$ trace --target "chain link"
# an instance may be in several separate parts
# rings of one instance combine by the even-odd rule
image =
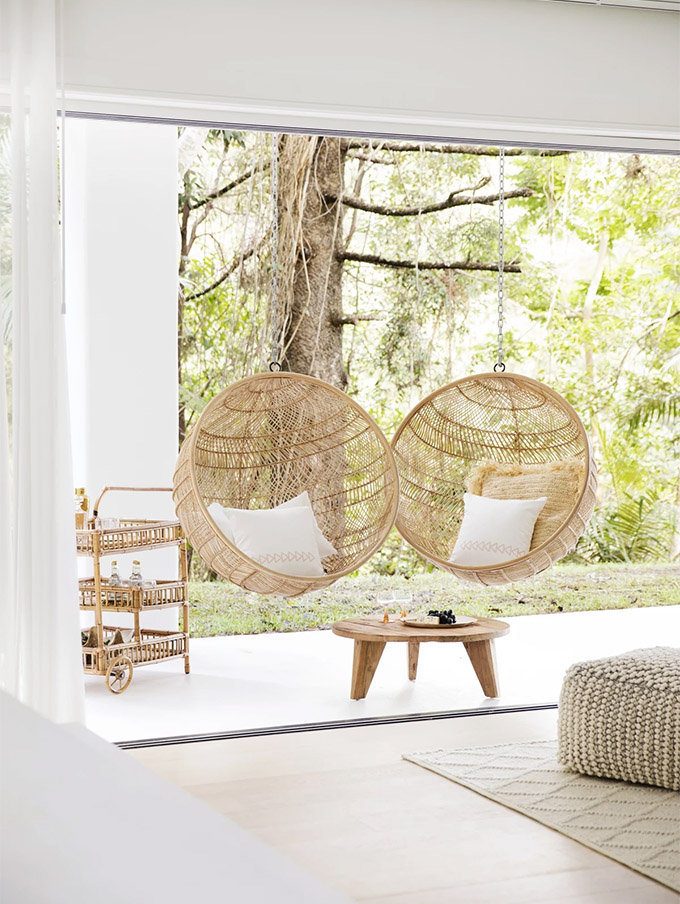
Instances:
[[[499,202],[498,225],[498,328],[497,361],[494,367],[494,371],[505,371],[505,366],[503,359],[503,334],[504,314],[503,310],[504,294],[504,210],[505,206],[504,189],[505,173],[504,175],[505,155],[504,147],[499,147]]]
[[[278,278],[278,248],[279,244],[278,197],[278,178],[279,174],[278,167],[278,133],[272,133],[271,188],[272,205],[271,214],[272,222],[271,227],[272,231],[271,244],[271,298],[272,338],[270,370],[281,370],[281,365],[278,359],[280,350],[280,328]]]

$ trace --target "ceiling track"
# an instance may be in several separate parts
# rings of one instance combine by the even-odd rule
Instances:
[[[680,0],[543,0],[543,2],[566,2],[583,4],[593,6],[628,8],[650,11],[665,11],[680,12]]]

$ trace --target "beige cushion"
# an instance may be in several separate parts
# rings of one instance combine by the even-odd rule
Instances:
[[[585,476],[583,462],[575,458],[542,464],[530,464],[500,463],[492,461],[483,461],[470,473],[466,488],[469,493],[497,499],[534,499],[544,496],[548,499],[537,518],[530,548],[535,549],[551,538],[565,523],[578,500]]]

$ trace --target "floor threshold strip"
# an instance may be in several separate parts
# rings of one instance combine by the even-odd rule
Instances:
[[[463,710],[370,717],[322,722],[315,722],[287,725],[171,736],[114,742],[115,746],[124,749],[132,749],[258,737],[340,729],[367,727],[415,722],[428,721],[550,710],[557,710],[557,702],[531,705],[479,708],[468,710]]]

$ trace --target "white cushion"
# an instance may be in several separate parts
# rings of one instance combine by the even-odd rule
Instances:
[[[449,561],[455,564],[468,567],[475,567],[500,564],[520,557],[529,552],[534,528],[538,516],[548,497],[525,500],[497,499],[464,493],[464,514],[456,542]]]
[[[311,503],[307,490],[302,493],[277,507],[283,509],[303,506],[307,507],[314,517],[314,524],[316,540],[321,558],[328,556],[337,554],[336,548],[328,541],[319,527]]]
[[[315,534],[315,519],[311,509],[305,506],[259,510],[231,510],[228,516],[234,538],[234,543],[245,555],[269,569],[280,573],[308,577],[315,577],[324,575]]]
[[[305,491],[297,496],[277,506],[274,510],[301,507],[307,507],[314,517],[315,535],[320,558],[336,554],[338,552],[326,538],[319,527],[311,505],[308,492]],[[233,512],[240,512],[245,510],[224,507],[215,502],[208,506],[208,511],[216,525],[228,540],[236,545],[229,517]],[[265,511],[272,511],[272,509],[266,509]]]
[[[218,503],[214,502],[207,509],[213,521],[228,541],[235,545],[235,540],[231,524],[228,515],[234,509],[229,509],[222,506]]]

